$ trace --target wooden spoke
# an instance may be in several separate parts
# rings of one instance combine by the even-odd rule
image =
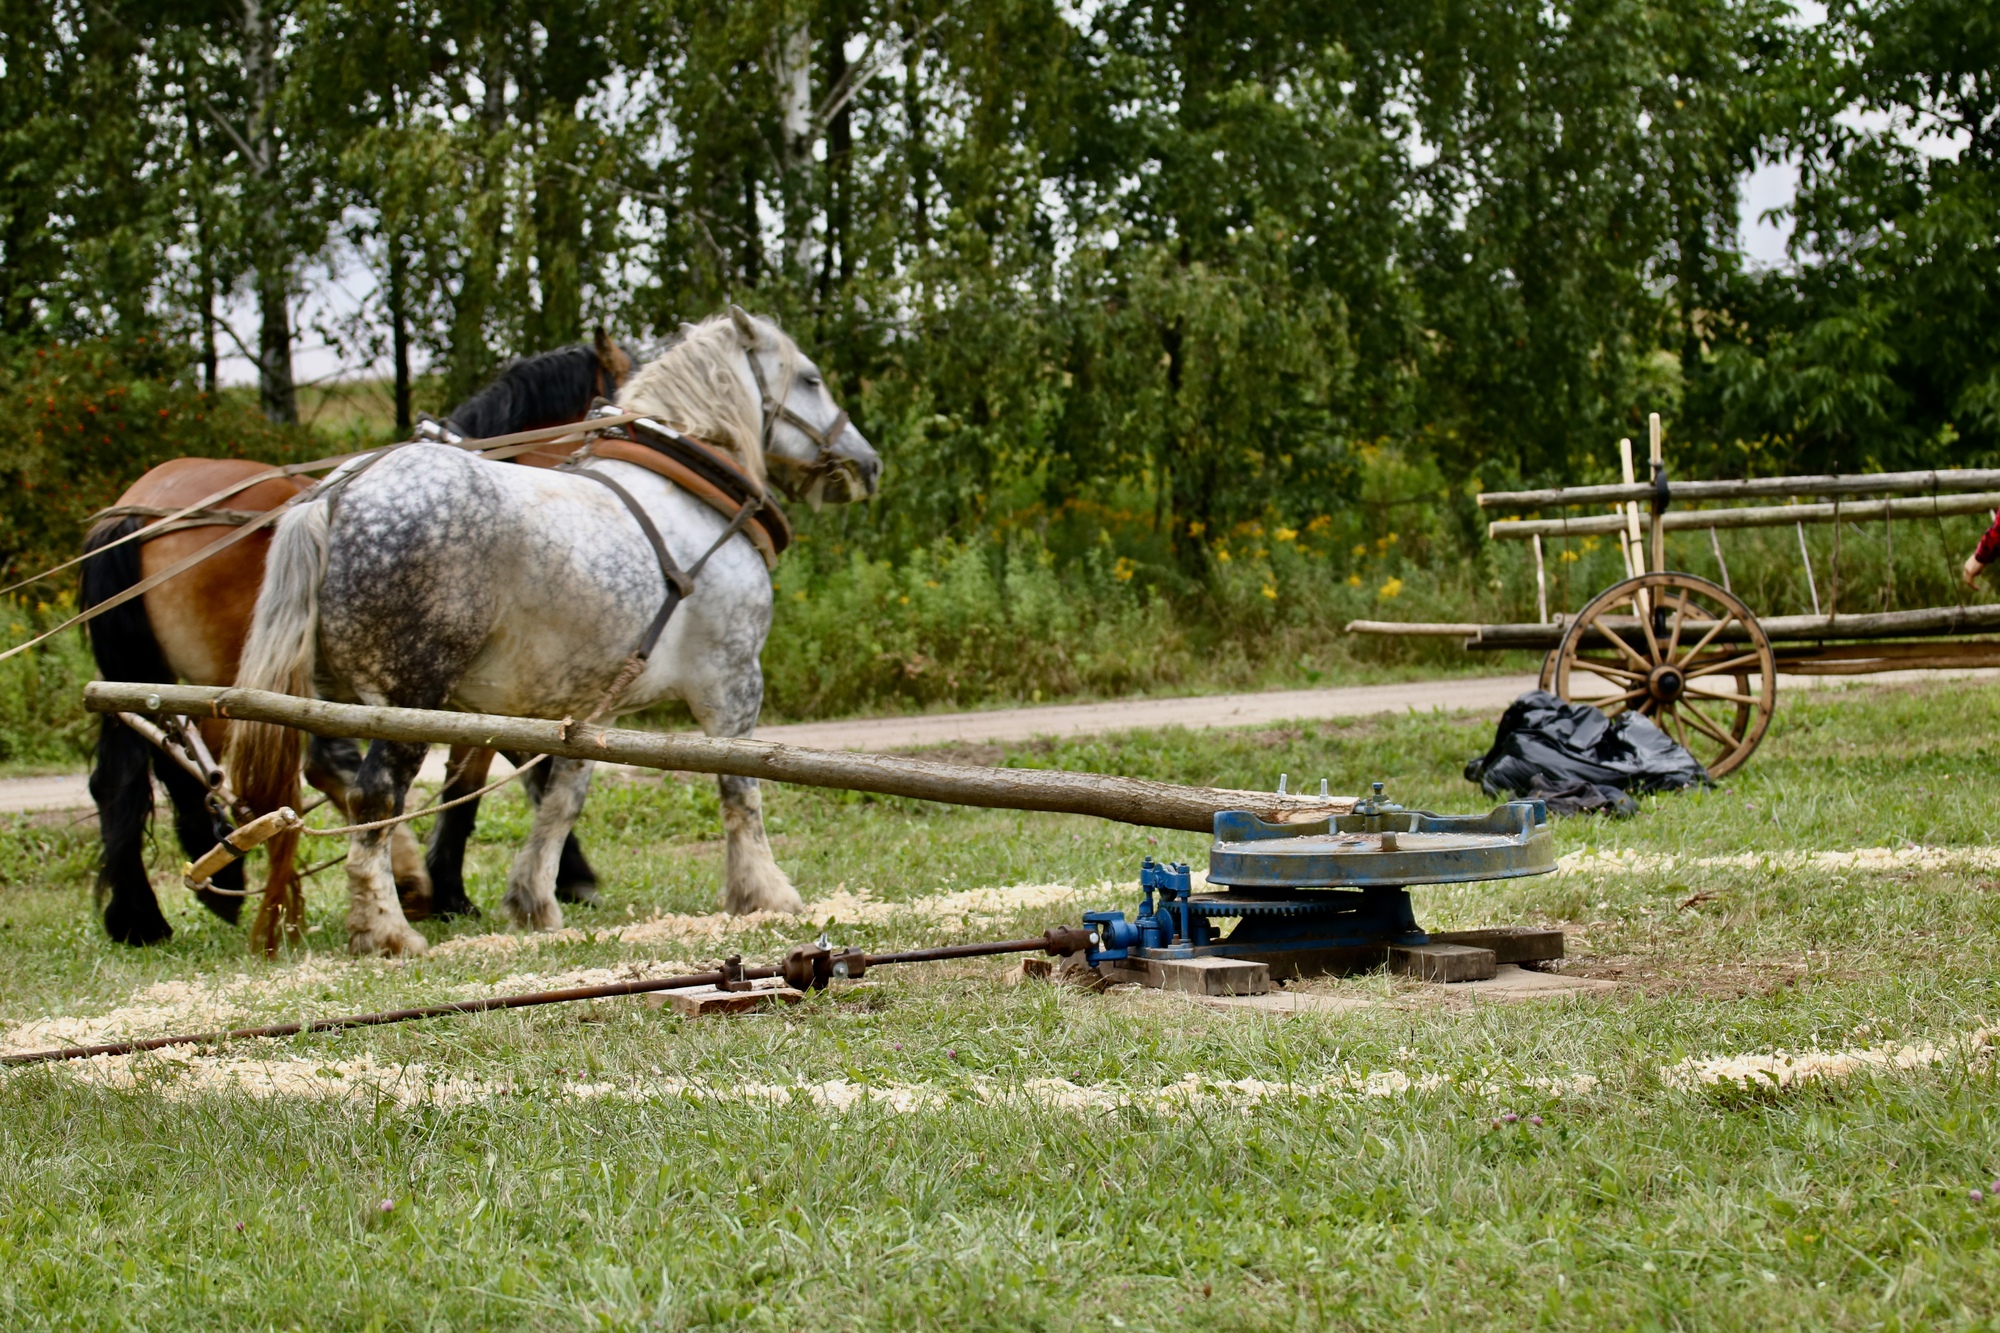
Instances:
[[[1727,691],[1700,691],[1689,689],[1683,693],[1682,698],[1699,699],[1704,701],[1729,702],[1751,707],[1757,706],[1758,701],[1754,696]]]
[[[1649,665],[1659,663],[1664,660],[1659,642],[1652,626],[1652,617],[1649,609],[1639,616],[1639,620],[1649,652]],[[1650,597],[1647,601],[1647,607],[1651,605]]]
[[[1739,742],[1734,738],[1718,727],[1688,701],[1685,696],[1678,703],[1685,705],[1684,711],[1688,722],[1724,746],[1726,752],[1735,748]]]
[[[1689,661],[1696,657],[1731,623],[1738,619],[1734,614],[1726,612],[1722,618],[1716,621],[1705,635],[1680,661],[1684,662]]]
[[[1679,744],[1685,749],[1690,749],[1686,726],[1677,708],[1669,711],[1666,715],[1671,722]]]
[[[1675,600],[1675,611],[1672,622],[1672,628],[1663,661],[1672,662],[1680,640],[1682,628],[1687,618],[1688,606],[1688,599],[1684,589]]]
[[[1686,668],[1683,677],[1690,680],[1709,675],[1721,673],[1738,674],[1744,666],[1759,662],[1760,654],[1750,652],[1736,657]]]
[[[1614,644],[1645,674],[1649,674],[1654,663],[1642,656],[1623,639],[1621,634],[1607,625],[1599,625],[1601,632]]]
[[[1601,659],[1579,657],[1575,661],[1576,668],[1610,679],[1633,681],[1646,681],[1649,677],[1649,673],[1635,671],[1619,666],[1614,665]]]
[[[1649,695],[1645,688],[1638,688],[1614,696],[1593,698],[1587,701],[1595,707],[1605,708]]]

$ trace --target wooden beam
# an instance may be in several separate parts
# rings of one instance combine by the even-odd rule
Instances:
[[[1802,615],[1760,618],[1758,622],[1772,642],[1831,640],[1870,640],[2000,632],[2000,605],[1930,608],[1887,613],[1833,616]],[[1473,650],[1548,649],[1560,643],[1563,626],[1522,623],[1478,626],[1465,645]],[[1718,643],[1745,643],[1749,637],[1740,625],[1731,623],[1717,638]],[[1683,627],[1683,638],[1699,639],[1714,622],[1691,620]],[[1602,618],[1614,630],[1636,631],[1639,622],[1632,616]],[[1588,636],[1585,647],[1602,641],[1600,636]]]
[[[1856,522],[1885,517],[1917,519],[1992,512],[2000,508],[2000,491],[1965,495],[1867,501],[1833,504],[1779,505],[1730,509],[1669,511],[1660,520],[1664,530],[1734,529],[1826,523],[1837,519]],[[1501,520],[1489,523],[1489,537],[1496,540],[1525,539],[1537,536],[1581,536],[1622,532],[1628,519],[1614,514],[1565,519]]]
[[[666,770],[726,774],[801,785],[864,791],[980,807],[1077,813],[1143,826],[1210,833],[1216,812],[1246,809],[1267,820],[1293,820],[1349,811],[1355,799],[1191,787],[1142,779],[1049,770],[993,768],[871,753],[818,750],[763,741],[585,726],[548,720],[346,704],[246,689],[97,681],[85,686],[84,705],[92,712],[162,713],[275,723],[330,738],[369,738],[502,749],[622,763]]]
[[[1861,495],[1924,495],[2000,489],[2000,470],[1960,469],[1895,473],[1800,476],[1755,479],[1669,482],[1670,503],[1739,499]],[[1650,501],[1654,491],[1649,482],[1624,485],[1615,484],[1480,494],[1476,499],[1482,508],[1518,510]]]

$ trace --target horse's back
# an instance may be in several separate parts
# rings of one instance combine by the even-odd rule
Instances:
[[[559,716],[592,706],[640,640],[667,592],[655,553],[616,494],[600,483],[572,474],[498,464],[436,446],[412,446],[385,458],[351,484],[339,500],[320,600],[320,645],[328,685],[357,699],[403,699],[508,715]],[[647,677],[669,693],[682,643],[705,655],[722,648],[730,657],[754,656],[768,618],[768,581],[755,551],[739,539],[742,551],[717,552],[688,607],[671,622]],[[722,530],[724,519],[652,475],[615,464],[615,475],[650,510],[678,564],[691,565]],[[718,594],[756,621],[750,633],[736,636],[709,626]],[[747,578],[761,586],[762,605],[734,585]]]
[[[268,529],[254,534],[147,592],[143,599],[147,617],[168,664],[180,678],[199,685],[227,685],[234,680],[262,576],[270,535]],[[118,505],[177,510],[193,505],[221,490],[271,468],[270,464],[241,459],[181,458],[167,461],[148,471],[121,495]],[[220,524],[183,528],[141,543],[140,575],[148,579],[228,535],[236,525]],[[257,483],[217,503],[216,508],[261,513],[284,503],[310,483],[296,478],[274,478]]]

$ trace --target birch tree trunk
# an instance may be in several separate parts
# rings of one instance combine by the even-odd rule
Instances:
[[[800,275],[809,279],[816,253],[811,227],[812,212],[809,178],[816,127],[811,78],[812,47],[809,18],[801,17],[778,37],[774,45],[774,74],[779,115],[780,159],[787,240],[791,261]]]

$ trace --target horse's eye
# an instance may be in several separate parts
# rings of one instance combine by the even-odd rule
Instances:
[[[822,383],[821,377],[817,375],[808,375],[803,378],[807,386],[813,388],[821,387]]]

